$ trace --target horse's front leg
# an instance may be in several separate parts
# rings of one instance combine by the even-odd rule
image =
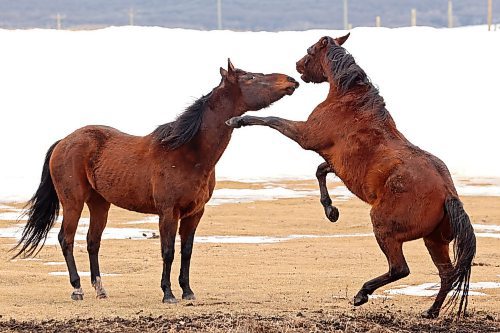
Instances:
[[[326,175],[331,172],[334,172],[328,162],[323,162],[325,163],[320,164],[317,169],[316,176],[318,180],[320,192],[321,198],[320,196],[320,201],[324,209],[326,217],[332,222],[336,222],[339,217],[339,212],[337,208],[332,205],[332,201],[329,195],[328,190],[326,184]]]
[[[293,121],[277,117],[266,117],[244,116],[230,118],[226,123],[229,127],[238,128],[245,126],[252,126],[257,125],[270,127],[278,131],[287,137],[296,142],[304,149],[309,149],[308,146],[305,133],[305,122],[299,121]]]
[[[161,287],[164,294],[163,303],[178,303],[171,290],[171,283],[170,278],[171,268],[174,257],[174,250],[175,240],[178,224],[178,218],[174,216],[172,210],[169,210],[160,214],[159,225],[162,258],[163,260],[163,269],[161,283]]]
[[[191,216],[181,219],[179,230],[179,232],[181,239],[181,266],[179,278],[179,283],[183,291],[182,298],[186,300],[194,300],[195,296],[190,286],[189,278],[190,264],[193,246],[194,237],[196,229],[203,214],[204,210]]]

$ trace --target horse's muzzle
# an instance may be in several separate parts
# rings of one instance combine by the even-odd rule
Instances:
[[[293,85],[288,87],[285,89],[288,95],[292,95],[296,88],[298,88],[300,84],[295,79],[291,77],[287,77],[287,81],[293,84]]]

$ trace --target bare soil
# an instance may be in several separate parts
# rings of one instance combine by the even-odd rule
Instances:
[[[0,332],[160,332],[164,331],[251,332],[500,332],[500,289],[483,289],[487,296],[472,296],[469,300],[470,316],[457,323],[445,314],[435,320],[420,319],[420,314],[432,304],[433,297],[423,297],[396,295],[392,298],[374,298],[360,308],[352,307],[352,298],[364,282],[387,271],[387,263],[373,236],[330,238],[303,238],[268,244],[223,244],[195,243],[191,268],[191,285],[197,296],[195,301],[180,301],[175,305],[161,304],[161,263],[159,239],[123,240],[103,240],[100,255],[101,272],[119,274],[102,278],[110,298],[98,301],[87,277],[81,277],[85,294],[84,301],[75,302],[70,299],[71,287],[67,276],[51,276],[48,272],[67,271],[64,265],[45,265],[46,262],[64,262],[59,246],[47,245],[34,260],[11,260],[8,251],[14,243],[14,239],[0,238]],[[318,197],[208,206],[197,232],[198,236],[228,235],[251,236],[324,235],[370,233],[369,206],[355,198],[337,202],[341,215],[338,223],[331,223],[325,218]],[[404,249],[411,271],[410,276],[378,290],[375,295],[388,296],[384,291],[403,284],[415,285],[427,282],[439,282],[437,271],[420,239],[406,244]],[[471,282],[500,282],[500,238],[478,238],[477,254]],[[500,220],[500,197],[462,197],[465,207],[474,223],[498,225]],[[108,226],[158,229],[155,224],[127,225],[127,221],[143,219],[143,215],[112,207]],[[90,271],[85,242],[77,242],[75,257],[79,271]],[[172,271],[173,292],[180,298],[181,291],[177,281],[179,269],[179,244]],[[279,184],[294,189],[316,189],[315,181],[297,181]],[[218,188],[260,188],[267,184],[244,184],[232,182],[220,182]],[[14,225],[16,221],[0,221],[0,227]]]

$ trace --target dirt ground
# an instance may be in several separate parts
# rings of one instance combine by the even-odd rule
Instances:
[[[402,285],[415,285],[428,282],[439,282],[436,269],[421,240],[406,243],[404,249],[412,275],[376,291],[377,296],[358,309],[353,307],[352,298],[364,282],[387,271],[387,263],[373,236],[330,238],[302,238],[267,244],[229,244],[195,243],[191,268],[191,285],[197,297],[195,301],[180,301],[175,305],[163,305],[160,284],[162,266],[159,239],[123,240],[102,240],[100,256],[101,272],[118,274],[102,277],[109,299],[97,301],[88,276],[81,278],[86,298],[78,303],[70,299],[71,287],[67,276],[52,276],[49,272],[66,270],[65,266],[43,264],[49,262],[63,262],[59,246],[47,245],[34,260],[9,260],[13,239],[0,238],[0,332],[145,332],[178,331],[233,332],[324,332],[500,332],[500,288],[482,290],[488,295],[469,297],[470,316],[457,324],[445,315],[435,320],[420,319],[420,314],[432,304],[433,297],[394,295],[389,299],[384,291]],[[318,197],[208,206],[196,236],[273,236],[371,233],[369,206],[355,198],[335,203],[341,214],[338,223],[331,223],[325,218]],[[472,274],[472,282],[500,282],[500,238],[482,238],[478,239],[477,253]],[[465,207],[474,223],[500,225],[500,197],[462,197]],[[127,221],[141,219],[145,216],[112,207],[108,226],[158,229],[155,224],[127,225]],[[90,271],[85,242],[77,242],[75,257],[79,271]],[[180,249],[177,244],[172,276],[173,293],[180,299],[181,292],[177,282]],[[292,189],[317,189],[314,181],[299,181],[280,184]],[[217,188],[261,188],[267,184],[245,184],[221,181]],[[15,225],[15,221],[0,221],[0,227]]]

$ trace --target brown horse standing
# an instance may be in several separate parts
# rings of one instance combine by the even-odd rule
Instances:
[[[99,298],[106,298],[106,293],[101,282],[98,259],[101,236],[106,224],[110,204],[142,213],[158,214],[163,268],[161,283],[164,303],[176,303],[171,290],[170,275],[174,252],[175,239],[178,228],[181,239],[181,266],[179,278],[183,299],[195,299],[189,283],[189,269],[195,231],[215,185],[214,167],[229,143],[232,131],[224,122],[232,117],[241,115],[247,111],[263,109],[284,96],[293,94],[299,83],[284,74],[268,74],[252,73],[237,69],[228,60],[228,70],[220,69],[222,80],[209,94],[200,98],[173,122],[161,125],[149,135],[142,137],[132,136],[106,126],[89,126],[81,128],[53,145],[47,152],[40,186],[29,203],[28,220],[17,247],[21,247],[17,255],[33,255],[41,242],[45,240],[57,217],[60,202],[64,208],[62,225],[58,237],[68,268],[71,284],[74,288],[72,298],[76,300],[84,299],[73,254],[74,238],[80,216],[85,202],[90,210],[90,224],[87,236],[87,248],[90,260],[91,280]]]
[[[339,212],[331,204],[324,179],[327,172],[334,172],[355,195],[372,206],[370,214],[376,239],[387,258],[389,266],[388,272],[365,283],[354,298],[354,306],[368,302],[368,296],[380,287],[409,275],[410,271],[401,248],[404,242],[422,238],[439,272],[442,285],[434,303],[424,316],[433,318],[438,315],[447,294],[452,288],[456,288],[449,304],[455,303],[459,297],[459,291],[463,292],[458,310],[458,315],[466,311],[471,266],[476,246],[475,236],[469,218],[463,208],[446,165],[436,157],[412,144],[399,132],[378,91],[370,82],[365,73],[341,46],[350,35],[339,38],[324,37],[307,50],[307,54],[296,63],[297,70],[305,82],[319,83],[329,81],[330,87],[326,100],[319,104],[305,122],[287,120],[274,117],[234,117],[226,123],[232,127],[259,125],[271,127],[298,143],[302,148],[315,151],[327,161],[319,166],[317,174],[321,189],[321,201],[330,220],[336,221]],[[453,266],[449,254],[449,243],[454,239],[455,261]]]

